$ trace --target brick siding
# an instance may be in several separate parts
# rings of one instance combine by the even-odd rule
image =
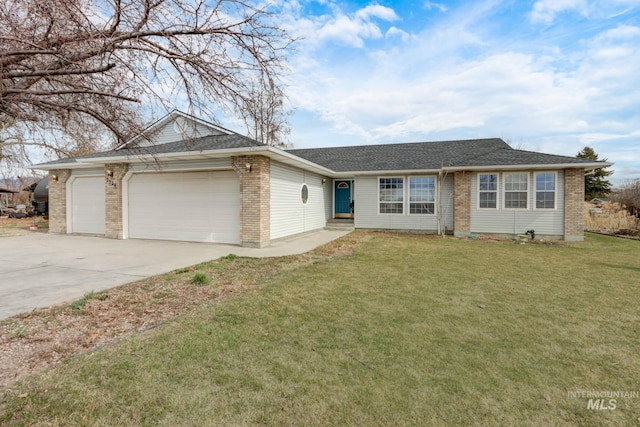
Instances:
[[[67,169],[61,170],[51,170],[49,173],[49,186],[48,190],[49,204],[49,233],[67,233],[67,205],[66,184],[71,175],[71,170]],[[56,176],[57,180],[52,178]]]
[[[454,177],[454,235],[458,237],[466,237],[470,235],[471,215],[471,173],[468,171],[456,171]]]
[[[242,246],[259,248],[270,245],[270,158],[262,156],[238,156],[232,158],[232,166],[240,178],[240,242]]]
[[[123,221],[122,184],[122,180],[128,169],[128,164],[105,164],[105,236],[109,238],[119,239],[123,239]],[[109,177],[109,170],[113,174]]]
[[[584,219],[583,214],[584,190],[584,171],[581,169],[564,169],[564,176],[565,185],[564,192],[565,203],[564,214],[564,240],[569,241],[583,241],[584,237]]]

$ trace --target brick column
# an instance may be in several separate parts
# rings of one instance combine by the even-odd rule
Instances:
[[[584,217],[583,209],[585,184],[584,171],[581,169],[564,169],[564,241],[584,241]]]
[[[240,178],[240,242],[242,246],[251,247],[264,247],[270,245],[270,158],[262,156],[238,156],[232,158],[232,166]]]
[[[122,194],[122,180],[128,169],[128,164],[105,164],[105,236],[109,238],[119,239],[123,239],[123,214],[122,209],[123,205]]]
[[[48,196],[49,206],[49,233],[59,233],[63,234],[67,233],[67,203],[66,184],[71,175],[71,170],[67,169],[61,170],[51,170],[49,173]]]
[[[467,237],[470,235],[471,213],[471,173],[468,171],[456,171],[454,177],[454,236],[459,237]]]

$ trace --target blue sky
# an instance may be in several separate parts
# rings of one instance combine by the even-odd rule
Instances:
[[[295,1],[276,0],[279,24],[299,40],[289,58],[291,71],[286,77],[291,105],[295,109],[290,140],[296,148],[495,137],[503,137],[515,148],[574,156],[585,146],[592,146],[600,156],[614,162],[613,183],[640,177],[640,0],[438,1]]]

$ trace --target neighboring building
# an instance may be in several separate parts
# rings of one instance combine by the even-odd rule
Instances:
[[[502,139],[487,139],[290,150],[263,145],[254,140],[179,112],[174,111],[147,129],[143,134],[115,150],[35,165],[34,169],[49,170],[49,199],[50,231],[57,233],[90,233],[115,238],[136,238],[226,243],[258,247],[268,246],[272,240],[323,228],[334,218],[353,218],[354,228],[369,229],[406,230],[467,236],[478,233],[512,237],[534,228],[537,238],[579,241],[583,239],[584,170],[608,166],[612,163],[511,149]]]
[[[13,202],[14,195],[18,193],[18,192],[4,188],[0,188],[0,215],[6,215],[10,212],[9,207],[13,208],[14,203]]]

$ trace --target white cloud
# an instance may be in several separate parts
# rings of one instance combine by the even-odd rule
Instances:
[[[447,11],[448,9],[445,4],[428,1],[426,1],[424,5],[425,8],[429,10],[436,9],[443,13]]]
[[[367,21],[371,18],[377,18],[382,19],[388,21],[393,21],[399,19],[393,9],[384,6],[378,5],[369,5],[364,8],[359,10],[355,14],[355,18],[358,19]]]
[[[404,31],[393,26],[389,28],[385,34],[385,38],[398,38],[404,42],[408,41],[411,37],[410,34]]]
[[[615,169],[626,176],[640,169],[639,131],[640,115],[640,26],[626,25],[601,29],[599,33],[584,33],[580,41],[566,46],[554,39],[503,43],[477,23],[491,19],[492,8],[499,4],[492,0],[487,0],[462,11],[452,9],[445,19],[419,32],[410,33],[394,26],[386,30],[384,45],[357,55],[352,53],[339,58],[323,56],[317,45],[307,46],[297,55],[290,87],[291,102],[307,121],[299,126],[294,115],[291,140],[300,148],[318,146],[487,137],[501,137],[511,139],[526,149],[573,156],[587,144],[616,164]],[[363,22],[357,12],[349,16],[336,14],[310,24],[318,30],[338,21],[342,15],[351,23]],[[377,33],[356,26],[351,28],[351,47],[358,38],[363,42]],[[559,1],[565,6],[553,9],[556,13],[587,3]],[[320,119],[308,127],[312,115]],[[595,31],[604,24],[589,27]],[[361,17],[373,15],[363,11]]]
[[[609,0],[605,1],[599,0],[538,0],[534,5],[529,17],[533,23],[551,24],[555,21],[558,15],[564,12],[572,12],[577,13],[583,17],[588,18],[600,17],[601,18],[610,18],[622,15],[627,13],[640,5],[640,0]]]
[[[635,28],[621,28],[605,32],[591,42],[588,50],[572,60],[577,62],[571,70],[556,69],[552,66],[566,55],[562,50],[547,52],[553,59],[523,53],[505,52],[469,60],[460,57],[441,67],[430,61],[428,54],[421,54],[421,44],[409,45],[399,54],[395,52],[390,59],[381,53],[368,59],[373,62],[341,68],[319,69],[307,78],[316,82],[304,94],[304,108],[318,112],[331,128],[344,135],[349,143],[402,142],[414,140],[501,136],[522,142],[529,149],[573,156],[587,144],[612,160],[620,156],[616,148],[619,141],[629,141],[640,118],[624,116],[626,110],[639,111],[640,83],[640,43]],[[618,36],[627,36],[625,43],[609,41]],[[620,167],[631,167],[623,162]]]
[[[574,11],[584,16],[587,16],[589,11],[589,6],[587,0],[538,0],[534,5],[531,14],[531,20],[535,23],[543,23],[550,24],[555,18],[557,14],[566,11]]]
[[[369,5],[350,14],[345,14],[336,4],[329,4],[332,13],[305,17],[298,17],[299,9],[286,5],[286,12],[280,15],[281,20],[279,24],[293,36],[299,38],[308,46],[317,46],[325,42],[334,41],[353,47],[359,48],[364,46],[365,40],[372,39],[379,39],[383,37],[383,31],[377,21],[393,22],[399,18],[393,9],[379,5]]]
[[[320,39],[330,39],[337,40],[354,47],[363,47],[365,38],[378,38],[382,37],[382,33],[376,24],[358,19],[350,19],[349,17],[342,15],[333,20],[317,30],[317,34]]]

